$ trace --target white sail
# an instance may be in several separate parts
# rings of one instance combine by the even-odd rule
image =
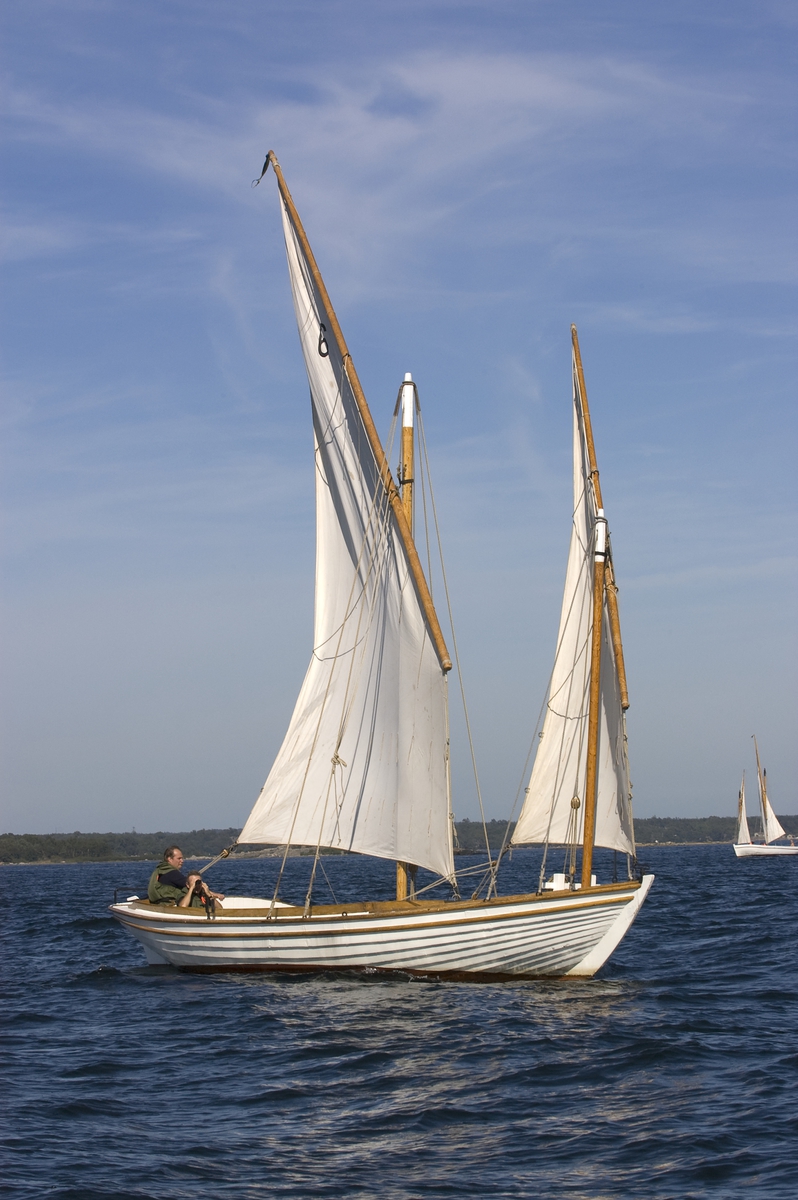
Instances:
[[[747,820],[745,794],[745,774],[744,771],[738,798],[738,827],[737,831],[736,844],[741,845],[751,845],[751,840]]]
[[[764,772],[759,776],[760,796],[762,811],[764,841],[770,843],[785,836],[785,832],[774,811],[767,796],[766,783],[766,773]]]
[[[512,838],[514,843],[581,843],[584,811],[590,678],[593,578],[593,542],[598,512],[591,477],[576,363],[573,370],[574,423],[574,506],[571,539],[556,653],[545,718],[526,798]],[[606,599],[604,603],[595,844],[634,855],[634,839],[624,717]],[[575,810],[571,803],[576,796],[580,802]]]
[[[239,842],[317,845],[340,848],[416,864],[450,878],[454,872],[448,778],[447,682],[430,636],[374,456],[326,312],[286,206],[281,205],[294,304],[310,387],[315,440],[317,538],[314,649],[286,736],[261,793],[240,835]]]

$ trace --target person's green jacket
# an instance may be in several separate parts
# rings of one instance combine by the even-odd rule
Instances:
[[[165,860],[162,860],[151,875],[148,886],[148,898],[151,903],[172,903],[177,905],[187,892],[187,887],[181,888],[161,882],[159,877],[175,870],[174,866]],[[190,907],[202,907],[201,903],[198,897],[193,895]]]

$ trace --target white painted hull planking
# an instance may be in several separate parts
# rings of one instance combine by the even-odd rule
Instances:
[[[142,943],[149,963],[201,970],[287,970],[354,969],[400,971],[434,975],[591,977],[611,955],[631,925],[650,888],[654,876],[646,874],[641,881],[593,888],[585,892],[562,892],[441,905],[418,902],[373,905],[325,906],[326,912],[315,909],[305,918],[301,909],[281,907],[269,918],[230,896],[215,921],[191,910],[151,907],[135,900],[111,905],[110,912]]]
[[[762,844],[738,844],[734,843],[733,847],[737,857],[772,857],[790,855],[798,855],[798,846],[782,846]]]

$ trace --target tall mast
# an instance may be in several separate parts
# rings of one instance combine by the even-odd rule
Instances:
[[[406,373],[400,391],[401,423],[401,462],[399,472],[402,506],[409,530],[413,534],[414,439],[414,423],[416,396],[416,390],[410,373]],[[400,860],[396,864],[396,900],[404,900],[415,894],[415,880],[417,866]]]
[[[404,548],[415,587],[442,670],[448,673],[452,664],[406,515],[402,498],[394,481],[350,353],[298,213],[284,179],[280,166],[273,151],[269,151],[264,168],[264,174],[269,163],[273,166],[281,196],[286,206],[315,283],[329,318],[331,327],[358,410],[395,518],[397,531]]]
[[[766,804],[766,784],[761,766],[756,737],[752,735],[754,741],[757,766],[759,793],[761,812],[763,839],[766,843],[768,839],[768,826]]]
[[[621,634],[617,595],[611,553],[606,555],[606,588],[612,640],[618,674],[622,708],[625,712],[630,706],[629,701]],[[598,470],[582,362],[576,326],[572,324],[571,329],[573,350],[577,376],[578,388],[586,440],[591,478],[593,485],[597,508],[603,508],[603,503]]]
[[[596,519],[594,538],[593,613],[591,639],[591,668],[589,697],[588,738],[585,791],[585,809],[583,827],[582,889],[591,887],[592,860],[595,837],[598,771],[598,738],[600,707],[600,684],[603,614],[604,607],[607,525],[603,509],[599,508]]]
[[[414,433],[415,387],[410,373],[406,373],[401,389],[400,401],[401,407],[401,461],[399,482],[401,489],[402,504],[411,533],[413,533],[414,491]]]
[[[593,558],[593,591],[587,757],[584,802],[582,871],[581,885],[583,890],[591,886],[593,849],[595,840],[598,773],[598,742],[601,701],[601,669],[604,599],[607,594],[612,638],[619,678],[623,709],[628,708],[628,701],[614,581],[609,570],[607,524],[604,513],[585,383],[576,327],[572,324],[571,328],[577,393],[587,449],[590,478],[597,510],[594,531]]]

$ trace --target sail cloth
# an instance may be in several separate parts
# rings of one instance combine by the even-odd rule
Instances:
[[[751,844],[751,839],[747,819],[745,793],[745,774],[743,774],[738,800],[738,825],[736,843],[739,845],[747,845]]]
[[[454,872],[449,795],[447,686],[408,567],[406,555],[327,314],[287,208],[281,201],[289,270],[297,321],[310,387],[315,444],[317,533],[314,650],[284,742],[238,841],[245,843],[305,844],[339,848],[416,864],[449,878]]]
[[[577,370],[573,362],[574,511],[568,561],[555,660],[545,717],[525,801],[511,841],[516,844],[532,843],[581,844],[585,805],[593,591],[593,547],[597,508],[592,484]],[[635,854],[624,714],[605,595],[602,618],[602,644],[595,845]],[[575,796],[581,803],[574,811],[570,803]]]
[[[759,778],[760,798],[762,810],[763,830],[765,843],[769,843],[786,836],[785,832],[774,811],[767,795],[765,778],[761,774]]]

